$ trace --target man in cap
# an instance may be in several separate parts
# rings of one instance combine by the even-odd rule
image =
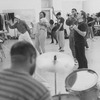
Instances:
[[[19,38],[17,39],[20,41],[24,41],[22,40],[30,42],[32,44],[33,44],[32,40],[30,36],[31,32],[29,27],[26,23],[25,21],[21,20],[19,15],[15,15],[14,21],[15,21],[14,25],[10,25],[12,24],[9,22],[7,22],[9,26],[11,29],[15,29],[15,27],[18,31]]]

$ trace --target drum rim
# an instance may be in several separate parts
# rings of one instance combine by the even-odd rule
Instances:
[[[70,94],[69,92],[69,94],[63,93],[59,94],[57,94],[52,96],[52,97],[59,96],[60,96],[66,95],[71,96],[69,95],[74,96],[74,94]]]
[[[66,82],[69,77],[73,74],[80,71],[89,71],[96,74],[98,80],[98,75],[94,70],[85,68],[80,68],[82,69],[78,69],[74,71],[67,76],[65,80],[65,88],[66,86]],[[93,87],[92,85],[91,87],[85,90],[80,90],[82,91],[76,90],[69,89],[69,90],[79,92],[88,90],[92,88]],[[94,86],[97,85],[97,83],[94,85]]]

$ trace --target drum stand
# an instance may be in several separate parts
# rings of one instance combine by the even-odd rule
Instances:
[[[56,77],[57,79],[56,75],[56,71],[55,73],[55,77],[54,75],[55,79],[55,96],[57,92],[57,84]]]
[[[55,87],[55,96],[57,92],[57,81],[56,70],[54,74]],[[54,59],[54,66],[56,64],[57,56],[55,54]]]

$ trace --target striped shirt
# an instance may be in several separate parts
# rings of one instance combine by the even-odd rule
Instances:
[[[0,100],[51,100],[51,96],[49,91],[46,88],[46,87],[36,80],[29,75],[25,73],[17,72],[11,69],[7,69],[1,72],[0,73]]]

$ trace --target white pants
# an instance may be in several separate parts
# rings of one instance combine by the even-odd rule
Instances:
[[[65,43],[64,35],[64,31],[59,31],[57,35],[59,47],[63,48],[62,49],[63,51]]]
[[[18,40],[21,41],[26,41],[32,44],[33,46],[33,42],[28,32],[23,33],[25,34],[19,33],[20,34]]]
[[[39,35],[36,35],[35,40],[35,46],[37,49],[39,53],[45,53],[45,42],[47,34],[47,31],[45,30],[40,30],[39,33]]]

